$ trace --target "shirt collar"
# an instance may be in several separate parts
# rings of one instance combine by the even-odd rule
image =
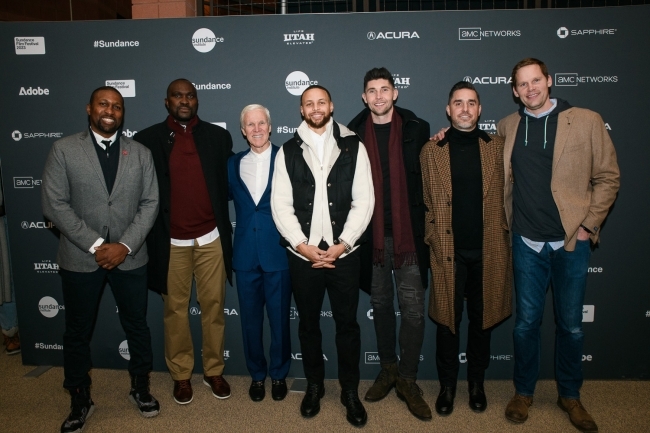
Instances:
[[[117,132],[115,133],[109,138],[104,137],[98,134],[91,128],[89,128],[91,133],[94,135],[96,143],[103,149],[106,150],[106,145],[101,142],[107,140],[111,142],[109,146],[113,144],[116,140],[117,136]]]
[[[557,106],[557,99],[553,98],[551,100],[552,104],[551,108],[550,108],[544,112],[536,115],[536,114],[531,113],[527,108],[524,109],[524,113],[532,117],[536,118],[540,118],[545,116],[551,113]]]
[[[271,145],[269,145],[269,147],[263,151],[264,152],[258,154],[251,149],[245,157],[252,158],[259,160],[266,160],[270,159],[271,155]]]

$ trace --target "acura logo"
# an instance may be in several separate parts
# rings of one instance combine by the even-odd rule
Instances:
[[[367,38],[370,40],[372,40],[376,39],[376,35],[375,32],[368,32],[367,34]]]
[[[21,222],[21,227],[24,229],[28,229],[29,227],[29,223],[25,221]]]
[[[196,315],[200,314],[200,311],[198,307],[190,307],[189,311],[191,315]]]

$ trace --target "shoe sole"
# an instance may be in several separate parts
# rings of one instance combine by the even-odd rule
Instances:
[[[133,397],[134,396],[129,395],[129,399],[138,409],[141,415],[145,418],[150,418],[154,417],[158,415],[160,411],[159,410],[155,411],[148,412],[144,412],[140,410],[136,401]]]
[[[523,424],[528,418],[528,416],[527,416],[523,419],[519,419],[511,417],[506,414],[505,417],[507,420],[513,422],[511,423],[519,424]]]
[[[81,433],[83,430],[85,426],[87,421],[94,411],[94,405],[91,405],[91,406],[87,414],[85,419],[84,424],[81,428],[78,429],[73,431],[67,432],[65,433]]]
[[[592,429],[590,430],[584,429],[580,427],[573,422],[569,416],[569,419],[571,423],[575,428],[584,433],[598,433],[599,429],[594,430]],[[570,414],[558,400],[557,404],[565,413]]]
[[[174,400],[177,404],[181,405],[185,405],[191,403],[193,400],[193,394],[192,396],[188,401],[184,401],[184,402],[177,400],[174,396]]]
[[[226,396],[219,396],[212,392],[212,394],[215,398],[220,399],[226,399],[231,397],[231,394],[229,394]],[[212,389],[211,385],[207,382],[208,381],[203,380],[203,384]]]
[[[396,394],[399,399],[406,403],[407,407],[412,415],[418,419],[424,421],[430,421],[432,418],[432,416],[427,417],[421,416],[413,412],[409,406],[407,401],[403,394],[401,394],[396,388]]]
[[[12,351],[6,350],[7,355],[12,356],[10,355],[15,355],[21,353],[21,349],[16,349],[18,350],[14,350]]]

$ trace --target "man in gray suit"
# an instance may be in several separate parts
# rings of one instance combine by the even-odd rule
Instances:
[[[128,369],[131,376],[131,389],[129,397],[145,418],[159,414],[159,404],[149,391],[149,373],[152,368],[151,336],[146,320],[148,296],[146,266],[148,259],[145,238],[152,226],[158,211],[158,188],[151,152],[139,143],[122,136],[121,128],[125,104],[120,93],[112,87],[100,87],[93,92],[86,108],[90,129],[55,142],[47,159],[43,175],[42,204],[44,214],[61,232],[57,261],[59,265],[65,306],[64,361],[64,387],[71,393],[71,413],[61,426],[61,433],[80,431],[95,407],[89,393],[91,360],[89,345],[104,283],[109,282],[117,304],[120,320],[128,342],[130,357]]]

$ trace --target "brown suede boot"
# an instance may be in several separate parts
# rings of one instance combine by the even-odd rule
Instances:
[[[532,405],[533,401],[533,397],[524,396],[519,394],[515,394],[508,404],[505,411],[505,417],[509,420],[516,423],[522,423],[526,421],[528,417],[528,408]]]
[[[569,414],[570,421],[576,428],[582,432],[593,433],[598,433],[598,428],[594,420],[581,403],[579,399],[566,399],[559,396],[557,403],[560,408]]]
[[[391,390],[396,385],[398,368],[396,363],[383,365],[382,366],[381,370],[371,388],[367,392],[364,398],[366,401],[373,402],[383,399]]]
[[[422,396],[423,392],[413,379],[406,379],[398,376],[396,384],[396,394],[401,400],[405,401],[410,412],[419,419],[424,420],[429,420],[433,417],[430,408]]]

